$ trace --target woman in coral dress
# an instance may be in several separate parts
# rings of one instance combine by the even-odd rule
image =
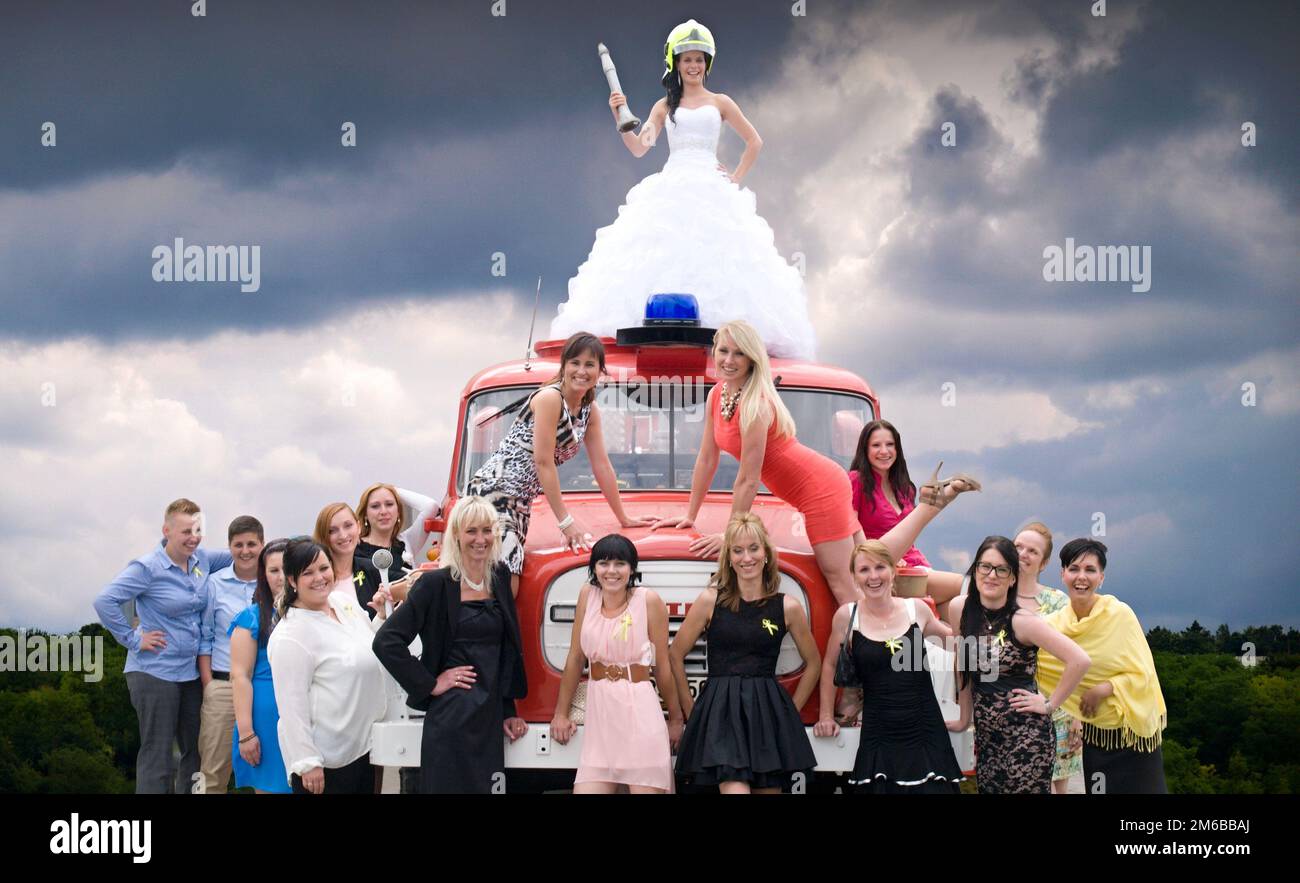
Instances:
[[[853,509],[849,477],[835,462],[798,442],[793,419],[777,392],[765,343],[750,323],[740,320],[724,323],[715,334],[713,354],[718,383],[709,393],[706,424],[692,477],[692,488],[686,517],[668,517],[654,523],[652,530],[664,527],[692,529],[724,451],[736,458],[739,467],[733,488],[732,515],[749,511],[761,484],[802,514],[810,546],[827,583],[840,605],[859,597],[848,568],[853,547],[865,539]],[[920,490],[918,506],[880,539],[900,559],[913,544],[922,529],[959,493],[979,488],[972,480],[960,478],[939,481],[936,473]],[[722,546],[722,532],[701,536],[690,545],[692,553],[715,559]]]
[[[665,604],[655,592],[637,587],[637,551],[629,539],[613,533],[599,540],[592,549],[589,567],[589,582],[580,593],[570,647],[551,728],[552,737],[565,745],[577,730],[569,714],[584,662],[590,663],[581,751],[573,793],[613,793],[624,785],[633,793],[668,793],[673,785],[670,744],[681,738],[683,720],[668,662],[668,616]],[[661,687],[668,712],[667,723],[651,675]]]

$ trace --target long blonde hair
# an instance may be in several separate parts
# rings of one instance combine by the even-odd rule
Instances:
[[[462,530],[470,525],[489,524],[493,527],[493,540],[489,550],[486,572],[485,589],[491,595],[491,573],[502,558],[502,542],[497,510],[483,496],[469,495],[459,499],[452,508],[448,518],[440,555],[440,560],[449,571],[452,579],[459,581],[461,577],[460,538]]]
[[[779,563],[776,551],[761,519],[752,513],[733,514],[726,527],[717,568],[710,580],[709,586],[717,590],[717,604],[735,612],[739,612],[741,597],[738,576],[731,562],[731,549],[745,532],[752,533],[764,550],[766,558],[762,573],[762,592],[761,599],[765,600],[777,593],[780,583]]]
[[[769,358],[763,341],[754,327],[745,320],[733,320],[720,326],[715,335],[713,348],[715,352],[722,334],[729,336],[739,351],[751,360],[750,376],[745,382],[739,405],[741,432],[765,414],[765,408],[770,406],[773,412],[773,419],[779,435],[792,438],[796,435],[795,421],[777,392],[774,382]]]

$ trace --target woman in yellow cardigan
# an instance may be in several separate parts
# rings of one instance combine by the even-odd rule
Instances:
[[[1049,623],[1083,648],[1093,662],[1079,687],[1064,703],[1065,710],[1083,721],[1083,759],[1086,793],[1166,793],[1161,741],[1166,722],[1166,709],[1152,656],[1142,628],[1131,608],[1114,596],[1098,594],[1106,566],[1106,546],[1095,540],[1080,537],[1061,548],[1062,584],[1071,604],[1046,617]],[[1038,664],[1039,688],[1051,692],[1065,669],[1060,660],[1040,648]]]

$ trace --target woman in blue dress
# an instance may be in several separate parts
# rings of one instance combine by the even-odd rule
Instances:
[[[232,742],[232,763],[237,787],[251,787],[258,793],[291,793],[278,740],[278,713],[266,643],[275,624],[276,602],[284,587],[283,555],[289,540],[279,539],[266,544],[259,557],[257,581],[252,604],[234,618],[228,632],[231,639],[231,682],[236,715],[236,725]]]

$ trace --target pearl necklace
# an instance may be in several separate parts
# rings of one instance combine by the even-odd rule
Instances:
[[[472,590],[478,592],[486,592],[485,588],[487,581],[487,576],[485,575],[482,582],[477,583],[472,580],[463,569],[461,575],[462,581]]]

